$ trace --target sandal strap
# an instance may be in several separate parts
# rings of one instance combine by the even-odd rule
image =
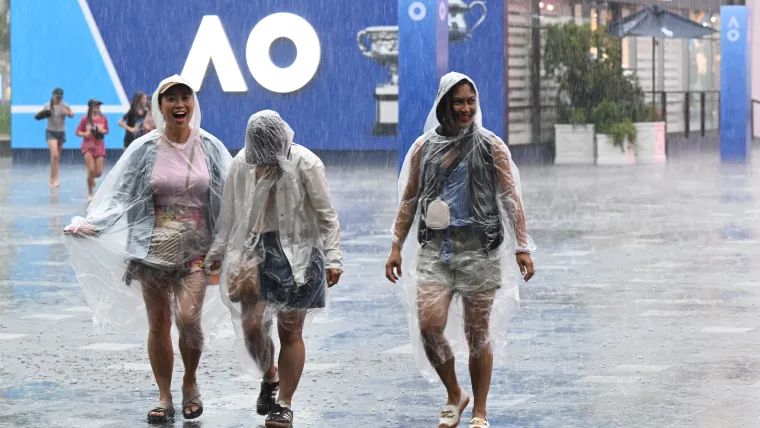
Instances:
[[[201,396],[199,389],[197,387],[189,390],[183,390],[183,400],[182,404],[183,408],[194,406],[202,407]]]
[[[163,407],[160,405],[156,407],[148,412],[149,417],[153,413],[163,413],[163,417],[171,417],[174,415],[174,410],[173,405],[169,405],[169,407]],[[156,415],[152,417],[162,417],[161,415]]]
[[[471,419],[470,424],[490,426],[489,422],[485,419],[476,417]]]
[[[183,402],[183,408],[185,408],[195,406],[202,407],[202,402],[200,399],[200,395],[197,396],[185,402]]]

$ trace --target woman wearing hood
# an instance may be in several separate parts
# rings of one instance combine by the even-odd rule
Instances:
[[[386,278],[395,283],[402,277],[402,301],[407,309],[414,353],[424,375],[430,380],[439,378],[447,388],[448,400],[439,420],[439,428],[456,427],[471,398],[459,385],[455,371],[455,356],[468,357],[474,397],[474,404],[470,428],[488,428],[486,405],[494,362],[506,345],[506,325],[518,304],[518,275],[527,282],[534,274],[530,253],[536,248],[527,233],[520,192],[519,173],[504,142],[491,132],[483,128],[477,89],[473,81],[463,74],[450,73],[442,78],[434,106],[428,117],[424,134],[412,146],[406,156],[399,182],[399,206],[394,224],[392,250],[386,265]],[[410,234],[417,240],[415,244],[403,245]]]
[[[221,291],[231,311],[237,337],[238,355],[246,355],[241,361],[252,373],[263,376],[256,412],[266,416],[266,428],[292,427],[293,417],[291,402],[304,367],[305,351],[302,333],[307,315],[325,307],[327,288],[337,284],[342,272],[338,215],[332,204],[325,177],[324,165],[316,155],[304,147],[293,143],[294,132],[275,111],[263,111],[252,115],[247,124],[245,147],[233,160],[224,191],[222,207],[213,244],[205,262],[210,274],[221,274]],[[276,319],[281,351],[275,365],[275,348],[270,331]],[[220,261],[224,261],[219,270],[211,270]]]
[[[187,81],[176,75],[163,80],[154,93],[152,105],[156,129],[132,143],[108,175],[87,210],[86,218],[76,217],[64,231],[68,236],[65,241],[80,283],[97,325],[130,331],[148,328],[148,354],[159,391],[159,405],[148,413],[149,423],[162,423],[172,419],[175,413],[171,390],[174,356],[170,330],[173,318],[179,331],[179,346],[185,368],[182,390],[182,406],[184,419],[196,419],[204,410],[196,382],[196,373],[203,347],[225,316],[225,307],[216,293],[206,294],[208,283],[204,262],[219,213],[224,184],[231,156],[220,141],[200,128],[200,110],[196,95]]]

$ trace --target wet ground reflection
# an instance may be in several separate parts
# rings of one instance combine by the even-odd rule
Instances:
[[[506,365],[495,371],[488,415],[493,427],[671,427],[759,426],[760,364],[759,259],[760,184],[749,167],[719,167],[717,157],[702,155],[674,161],[665,167],[525,167],[521,170],[530,231],[541,249],[535,256],[538,276],[522,289],[523,309],[508,327],[512,335]],[[141,425],[157,397],[145,349],[145,335],[95,335],[90,324],[90,314],[80,294],[59,233],[70,217],[81,213],[86,205],[85,171],[79,167],[63,167],[61,189],[49,192],[45,167],[0,165],[0,167],[0,426],[95,427],[131,427]],[[407,346],[406,319],[392,287],[382,276],[395,206],[395,172],[388,168],[329,166],[327,176],[342,218],[346,271],[342,284],[333,291],[329,316],[314,320],[307,333],[308,364],[296,400],[296,427],[432,426],[444,402],[443,387],[425,382],[418,374]],[[174,427],[241,427],[264,423],[253,411],[258,382],[242,373],[232,353],[232,331],[223,331],[201,362],[199,378],[207,412],[196,422],[175,421]],[[182,370],[178,360],[174,377],[177,396]],[[463,380],[467,364],[459,363]]]

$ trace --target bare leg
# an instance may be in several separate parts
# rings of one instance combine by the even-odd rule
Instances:
[[[447,404],[458,405],[460,399],[461,391],[457,379],[455,369],[455,358],[448,342],[444,335],[444,331],[447,323],[449,307],[454,293],[448,287],[433,285],[418,285],[417,305],[420,331],[425,352],[428,360],[435,369],[446,388],[448,395]]]
[[[267,313],[267,303],[263,301],[254,304],[243,302],[241,315],[246,347],[251,357],[263,373],[266,379],[273,379],[277,373],[274,361],[274,344],[271,338],[272,319],[268,319],[272,315]]]
[[[93,196],[93,192],[95,185],[95,178],[94,178],[96,171],[96,161],[90,153],[84,153],[84,159],[86,164],[87,170],[87,178],[88,196],[88,200],[92,200]]]
[[[51,188],[59,186],[59,165],[60,153],[61,145],[59,144],[57,139],[46,140],[49,148],[50,154],[50,186]]]
[[[158,290],[154,284],[143,284],[142,290],[147,312],[149,325],[148,350],[150,362],[159,391],[159,402],[168,403],[172,402],[171,385],[173,371],[174,353],[171,338],[171,313],[170,296],[168,292]],[[161,416],[160,414],[152,413],[153,416]]]
[[[197,385],[196,374],[202,352],[204,339],[201,324],[201,314],[206,290],[207,280],[205,272],[201,271],[186,276],[180,285],[175,287],[175,294],[178,307],[178,314],[176,321],[179,332],[179,346],[185,369],[182,391],[193,390]],[[189,414],[198,410],[200,406],[192,406],[184,411]]]
[[[104,167],[104,157],[100,156],[102,157],[96,157],[95,160],[95,169],[94,178],[98,178],[102,176],[103,171]]]
[[[490,342],[489,324],[491,311],[493,305],[495,290],[477,293],[471,293],[462,297],[465,316],[465,331],[470,350],[469,367],[474,396],[473,417],[487,418],[487,399],[490,388],[493,366],[493,354]]]
[[[280,390],[277,402],[283,401],[290,405],[301,378],[305,362],[305,347],[302,335],[306,315],[306,311],[298,310],[291,311],[283,311],[278,314],[278,330],[281,346],[278,363],[280,372]]]

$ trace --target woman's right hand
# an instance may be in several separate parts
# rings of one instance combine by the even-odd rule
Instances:
[[[394,244],[385,266],[386,272],[386,278],[393,283],[396,283],[402,275],[402,266],[401,268],[402,261],[401,250],[398,246]]]
[[[64,234],[71,235],[75,237],[86,237],[96,235],[97,231],[94,227],[88,224],[82,224],[76,225],[72,224],[65,227],[64,230]]]

